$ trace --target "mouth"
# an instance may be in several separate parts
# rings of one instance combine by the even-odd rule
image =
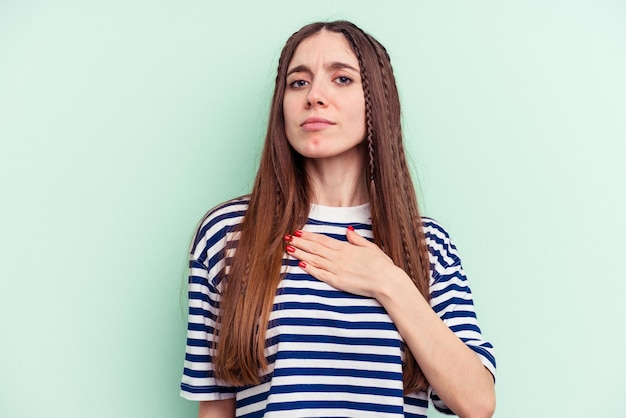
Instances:
[[[307,131],[315,131],[319,130],[335,125],[335,123],[323,118],[315,117],[310,117],[305,120],[300,126]]]

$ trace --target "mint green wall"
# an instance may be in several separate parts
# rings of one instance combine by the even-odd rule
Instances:
[[[399,1],[233,2],[152,0],[30,1],[0,0],[0,416],[10,418],[193,417],[196,405],[177,397],[185,337],[181,303],[188,240],[200,216],[216,203],[249,190],[262,139],[276,61],[282,44],[291,33],[312,20],[350,18],[381,40],[391,53],[401,91],[408,148],[419,176],[424,212],[446,224],[459,248],[472,284],[483,331],[496,345],[499,364],[497,417],[616,417],[624,414],[624,344],[626,276],[624,270],[626,191],[626,3],[619,0],[501,2]]]

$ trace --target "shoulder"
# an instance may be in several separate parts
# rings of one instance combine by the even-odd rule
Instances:
[[[461,263],[457,250],[448,233],[441,224],[432,218],[422,217],[422,224],[426,241],[431,259],[431,263],[437,264],[446,267],[453,266]]]
[[[191,253],[195,253],[201,247],[211,246],[211,244],[221,240],[229,233],[235,231],[242,220],[248,207],[249,200],[249,196],[242,196],[222,203],[209,210],[201,219],[196,230],[191,246]]]

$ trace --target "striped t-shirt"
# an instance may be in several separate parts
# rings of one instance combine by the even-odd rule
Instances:
[[[403,349],[402,338],[385,310],[376,300],[340,291],[314,278],[298,267],[298,261],[289,255],[285,255],[286,274],[277,290],[266,336],[266,355],[269,367],[258,386],[235,387],[214,378],[210,347],[218,311],[222,286],[220,271],[224,265],[224,245],[246,213],[248,199],[228,201],[209,212],[200,226],[191,247],[190,256],[188,336],[180,396],[191,400],[216,400],[236,397],[236,417],[289,417],[426,417],[429,397],[439,411],[450,412],[433,391],[403,395],[402,367]],[[430,302],[433,309],[457,336],[479,356],[483,364],[495,375],[495,361],[492,345],[483,339],[475,315],[471,293],[455,247],[442,227],[429,218],[423,218],[423,224],[431,261]],[[369,204],[355,207],[328,207],[313,205],[304,229],[346,241],[346,227],[352,225],[359,234],[367,238],[372,238]]]

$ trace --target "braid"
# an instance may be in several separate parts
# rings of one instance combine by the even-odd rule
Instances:
[[[405,264],[408,271],[407,272],[410,278],[415,282],[416,280],[416,276],[413,268],[413,264],[409,256],[410,252],[408,242],[408,233],[405,224],[402,222],[400,222],[401,234],[401,238],[405,259]]]
[[[280,210],[282,201],[281,197],[282,195],[280,187],[280,184],[277,182],[275,193],[275,213],[280,213]],[[277,227],[280,221],[279,217],[277,216],[275,217],[274,218],[274,224],[275,228]]]
[[[245,295],[247,291],[248,279],[250,274],[251,266],[250,267],[251,261],[251,257],[249,256],[248,255],[247,259],[243,277],[241,278],[240,283],[240,287],[241,287],[240,291],[241,295]]]
[[[369,177],[369,181],[372,188],[374,187],[375,173],[375,159],[373,139],[372,107],[371,102],[371,98],[369,90],[369,84],[366,78],[364,78],[363,83],[364,87],[364,91],[366,111],[367,139],[368,157]]]
[[[374,132],[372,110],[371,96],[367,71],[363,61],[362,53],[352,36],[347,30],[342,30],[342,34],[348,39],[357,58],[358,63],[361,70],[362,85],[364,94],[365,105],[366,127],[367,132],[366,136],[368,156],[368,180],[370,184],[370,193],[375,192],[374,182],[375,176],[375,169],[374,146],[373,142]]]
[[[390,102],[389,95],[389,89],[388,78],[386,72],[386,68],[385,61],[381,55],[380,49],[384,52],[388,62],[389,57],[383,46],[374,40],[370,35],[365,35],[376,53],[380,71],[381,71],[381,77],[383,84],[384,99],[384,103],[388,104]],[[389,131],[393,130],[391,117],[390,110],[389,106],[384,106],[386,119],[389,124]],[[394,132],[389,132],[393,136]]]
[[[416,283],[426,298],[428,295],[427,291],[428,283],[427,278],[429,277],[430,269],[430,262],[428,258],[428,251],[425,240],[423,236],[423,231],[421,219],[419,215],[418,208],[412,204],[409,205],[411,223],[413,228],[418,234],[417,244],[418,246],[418,267],[421,271],[421,276],[424,278],[421,283]],[[403,184],[404,193],[408,196],[409,192],[414,193],[410,179],[410,173],[406,161],[403,143],[401,141],[398,147],[401,154],[400,163],[401,172],[405,173]],[[415,279],[415,276],[411,276]]]
[[[408,224],[400,219],[400,232],[405,264],[408,274],[420,290],[424,294],[424,280],[419,281],[419,277],[428,278],[428,266],[427,253],[422,235],[421,221],[417,207],[409,200],[407,208],[409,212]],[[385,115],[388,122],[388,131],[391,141],[392,159],[394,164],[399,167],[402,174],[393,185],[398,187],[396,196],[410,196],[415,193],[410,180],[410,173],[407,166],[400,126],[392,118],[389,106],[385,106]],[[393,78],[393,70],[387,66],[390,58],[386,49],[371,36],[366,36],[375,51],[381,75],[385,103],[390,104],[390,89],[389,80]],[[412,252],[410,243],[417,243],[418,258],[414,259],[409,256]],[[411,235],[417,235],[417,240],[411,239]],[[414,271],[416,266],[421,271]],[[387,74],[389,70],[392,74]]]

